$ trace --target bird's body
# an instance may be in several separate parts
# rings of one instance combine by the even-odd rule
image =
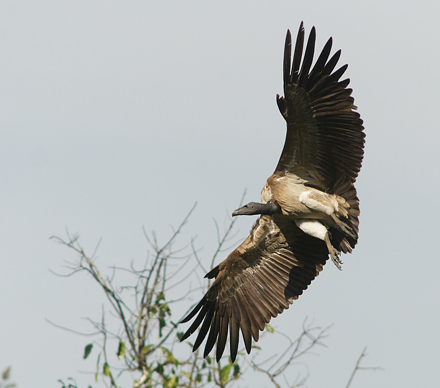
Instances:
[[[357,230],[358,222],[356,217],[359,213],[359,209],[356,205],[357,201],[356,192],[352,186],[346,181],[341,183],[345,183],[347,187],[351,189],[351,198],[348,194],[347,199],[342,196],[335,193],[320,190],[311,186],[309,181],[303,179],[294,174],[288,174],[281,176],[274,174],[267,181],[261,192],[261,199],[262,203],[266,203],[270,202],[275,203],[279,206],[279,214],[274,214],[275,219],[286,218],[295,222],[300,229],[309,234],[324,241],[326,240],[326,229],[333,228],[345,233],[353,239],[357,239]],[[346,245],[342,247],[338,246],[334,248],[349,253],[354,246]],[[352,206],[346,201],[352,199]],[[336,257],[331,258],[337,261]]]
[[[359,201],[354,185],[363,157],[364,136],[362,122],[354,104],[348,80],[338,81],[348,66],[333,71],[339,59],[340,50],[329,59],[332,42],[330,37],[312,68],[315,37],[315,28],[311,31],[303,57],[304,30],[301,22],[291,64],[291,38],[289,30],[286,39],[284,61],[284,97],[277,96],[277,104],[287,123],[287,136],[282,153],[273,175],[269,177],[261,193],[261,203],[252,202],[234,211],[232,216],[260,214],[259,219],[254,224],[247,239],[205,277],[216,279],[201,301],[181,322],[186,322],[195,317],[194,321],[182,338],[186,340],[200,325],[200,331],[194,345],[194,350],[198,348],[207,335],[205,357],[217,342],[217,361],[222,356],[229,331],[231,359],[236,360],[240,330],[248,353],[251,349],[252,337],[256,342],[266,323],[289,307],[290,303],[297,299],[319,273],[330,256],[334,263],[340,268],[339,253],[351,252],[357,242],[358,232]]]

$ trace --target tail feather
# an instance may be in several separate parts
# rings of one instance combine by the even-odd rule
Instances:
[[[343,223],[346,228],[350,230],[350,234],[345,232],[339,228],[333,227],[330,228],[330,239],[333,246],[340,251],[347,253],[351,253],[358,241],[359,225],[359,218],[360,212],[359,205],[359,201],[355,187],[350,180],[345,174],[341,174],[336,180],[332,188],[332,193],[342,197],[346,202],[345,206],[347,206],[345,217],[341,217],[337,220]]]

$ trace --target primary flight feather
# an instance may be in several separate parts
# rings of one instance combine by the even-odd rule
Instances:
[[[204,357],[208,355],[217,342],[216,359],[220,359],[224,351],[229,333],[230,355],[234,362],[238,349],[240,331],[248,354],[251,350],[252,340],[256,341],[268,322],[289,307],[302,293],[323,268],[329,256],[337,267],[341,269],[340,252],[351,252],[358,240],[359,202],[354,184],[361,167],[364,143],[363,123],[355,109],[352,90],[347,87],[350,79],[340,80],[348,65],[334,71],[340,56],[340,50],[330,56],[332,41],[330,37],[312,68],[315,46],[315,28],[312,28],[304,51],[304,30],[302,22],[297,37],[292,61],[290,31],[287,32],[283,63],[284,97],[277,96],[278,108],[288,124],[286,138],[280,159],[273,175],[269,177],[261,193],[261,203],[252,202],[234,211],[232,216],[261,214],[254,224],[247,239],[205,277],[215,280],[203,298],[181,322],[186,322],[195,318],[181,340],[186,339],[200,327],[193,350],[198,348],[207,336]]]

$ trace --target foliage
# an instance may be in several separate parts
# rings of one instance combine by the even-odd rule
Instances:
[[[10,380],[11,368],[12,367],[7,367],[2,371],[0,383],[0,388],[14,388],[17,386],[15,385],[17,384],[8,382]]]

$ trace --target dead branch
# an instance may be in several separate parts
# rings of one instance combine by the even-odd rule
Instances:
[[[367,351],[367,347],[364,347],[364,348],[356,363],[349,380],[347,384],[346,388],[349,388],[352,382],[357,371],[362,370],[383,370],[383,368],[379,367],[361,367],[360,364],[363,358],[367,356],[366,349]]]

